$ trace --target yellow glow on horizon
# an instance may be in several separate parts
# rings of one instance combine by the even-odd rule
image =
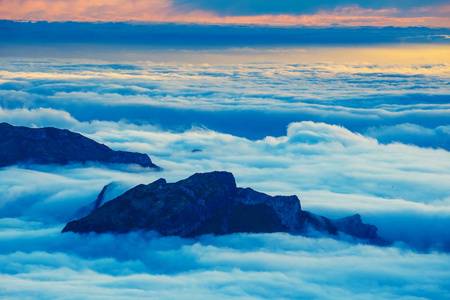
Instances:
[[[227,64],[272,63],[286,63],[290,64],[313,63],[338,64],[377,64],[394,66],[399,65],[414,65],[435,64],[442,65],[442,72],[447,73],[450,66],[450,45],[437,45],[415,44],[368,46],[305,46],[289,47],[275,46],[271,47],[210,49],[189,50],[185,49],[155,49],[151,47],[134,47],[130,45],[125,47],[121,45],[117,48],[113,45],[80,44],[24,45],[4,44],[0,58],[12,59],[16,57],[34,59],[67,59],[133,62],[164,64],[210,64],[214,65]],[[92,74],[66,74],[63,76],[88,76]],[[2,75],[7,76],[8,71],[2,70]],[[437,72],[436,67],[429,72]]]
[[[244,63],[317,63],[321,62],[335,64],[350,64],[355,63],[359,64],[408,65],[433,64],[441,64],[446,65],[447,72],[450,65],[450,45],[443,45],[405,44],[403,45],[363,46],[345,46],[339,47],[335,46],[329,47],[319,46],[315,47],[309,46],[304,47],[259,48],[233,48],[222,50],[182,50],[170,52],[147,51],[143,50],[141,52],[133,51],[133,56],[123,56],[123,59],[163,62],[223,64],[231,63],[237,64]]]
[[[299,64],[299,68],[303,63],[307,69],[315,64],[321,68],[325,68],[331,73],[347,72],[352,73],[375,73],[419,74],[450,77],[450,45],[418,45],[410,44],[397,46],[390,45],[365,47],[348,46],[338,47],[268,48],[239,48],[192,50],[172,50],[168,49],[160,50],[141,48],[137,49],[132,47],[118,51],[110,45],[104,47],[96,45],[90,48],[81,48],[75,45],[71,45],[72,51],[63,45],[59,49],[53,45],[49,48],[42,47],[38,52],[32,45],[28,50],[22,44],[20,55],[21,59],[48,59],[57,61],[66,60],[76,63],[80,61],[97,63],[114,62],[119,62],[147,65],[159,64],[166,65],[175,65],[181,68],[204,64],[213,65],[244,64]],[[101,77],[120,78],[124,79],[136,76],[150,80],[160,80],[162,76],[172,77],[180,76],[174,73],[164,75],[144,74],[140,73],[136,75],[120,72],[107,73],[92,71],[83,71],[66,73],[18,72],[12,72],[5,70],[0,70],[0,77],[11,79],[19,76],[25,78],[58,78],[81,79]],[[40,52],[47,56],[32,56]],[[12,57],[4,56],[5,59],[15,59]]]
[[[391,65],[400,64],[434,64],[445,63],[450,64],[450,45],[418,45],[411,44],[407,45],[368,47],[336,47],[329,48],[323,47],[311,49],[309,57],[315,61],[321,60],[326,62],[327,58],[336,63],[342,63],[361,62],[387,64]]]

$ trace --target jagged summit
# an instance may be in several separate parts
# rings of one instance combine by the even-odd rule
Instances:
[[[160,169],[159,167],[153,164],[149,156],[145,154],[122,151],[115,151],[103,144],[98,143],[80,134],[65,130],[51,127],[39,128],[31,128],[19,126],[14,126],[7,123],[0,123],[0,167],[18,164],[61,164],[94,162],[105,163],[130,164],[135,164],[145,167]]]
[[[312,231],[334,236],[339,232],[376,244],[384,244],[383,240],[378,237],[375,226],[362,223],[359,215],[333,220],[302,210],[299,199],[295,196],[270,196],[263,193],[257,192],[250,188],[240,188],[236,186],[234,176],[228,172],[197,173],[186,179],[173,183],[167,183],[163,178],[147,185],[139,185],[129,190],[120,196],[108,202],[80,220],[69,222],[63,230],[81,233],[93,232],[102,233],[110,232],[117,233],[123,233],[135,230],[154,230],[163,235],[174,235],[189,237],[205,234],[213,234],[220,235],[241,232],[252,232],[256,233],[271,232],[287,232],[293,234],[307,234]]]

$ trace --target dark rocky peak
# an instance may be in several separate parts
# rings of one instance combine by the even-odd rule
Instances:
[[[146,154],[122,151],[115,151],[103,144],[98,143],[80,134],[65,130],[50,127],[42,128],[31,128],[11,125],[7,123],[0,123],[0,167],[18,164],[61,164],[95,162],[101,163],[136,164],[145,167],[159,169]]]
[[[181,190],[187,193],[194,198],[205,201],[206,202],[210,202],[212,195],[219,195],[225,197],[234,197],[237,191],[236,183],[234,177],[231,173],[227,172],[223,172],[215,171],[216,172],[204,173],[197,173],[187,178],[174,184],[179,185]]]
[[[100,232],[127,232],[134,229],[155,230],[165,235],[174,235],[187,236],[199,227],[205,219],[210,218],[215,212],[230,206],[236,190],[234,178],[231,173],[223,172],[214,172],[202,174],[195,174],[188,178],[175,183],[166,183],[164,179],[160,179],[148,185],[138,185],[98,209],[85,218],[78,221],[70,222],[63,231],[87,232],[91,231]]]
[[[150,186],[155,189],[159,189],[164,187],[167,183],[167,181],[163,178],[161,178],[148,185],[149,186]]]
[[[271,196],[253,190],[249,188],[237,188],[233,174],[226,172],[196,173],[186,179],[173,183],[167,183],[163,178],[147,185],[139,185],[129,190],[115,199],[108,202],[80,220],[69,222],[63,230],[82,233],[91,232],[103,233],[108,232],[121,233],[136,230],[154,230],[164,235],[177,235],[185,237],[190,237],[205,234],[214,234],[219,235],[240,232],[284,232],[307,235],[313,231],[318,233],[337,237],[339,232],[370,243],[383,244],[381,240],[376,233],[376,226],[363,224],[359,215],[341,219],[333,220],[302,210],[299,199],[295,196]]]
[[[210,190],[217,188],[223,188],[230,191],[235,192],[236,190],[236,184],[235,179],[232,173],[223,171],[214,171],[207,173],[196,173],[185,179],[178,182],[180,184],[187,187],[188,186],[197,188],[204,187]]]
[[[301,211],[301,206],[300,201],[297,196],[272,196],[255,191],[250,188],[239,188],[238,192],[234,200],[237,203],[241,203],[247,206],[263,205],[271,209],[276,215],[284,226],[289,229],[289,232],[298,233],[301,231],[301,225],[298,216]]]
[[[351,216],[338,219],[332,220],[332,222],[340,231],[345,232],[355,237],[360,238],[365,238],[374,239],[378,238],[376,226],[368,224],[363,224],[360,214],[356,214]]]

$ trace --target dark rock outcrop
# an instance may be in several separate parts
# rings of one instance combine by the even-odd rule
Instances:
[[[42,128],[33,128],[14,126],[7,123],[0,123],[0,167],[18,164],[61,164],[94,162],[105,163],[130,164],[135,164],[145,167],[160,169],[151,160],[148,155],[144,154],[122,151],[115,151],[104,145],[87,138],[80,134],[65,130],[50,127]]]
[[[334,236],[340,232],[373,244],[383,244],[383,240],[379,238],[376,232],[377,228],[373,225],[363,224],[359,215],[333,220],[307,212],[302,210],[297,196],[270,196],[266,194],[257,192],[249,188],[237,188],[233,174],[226,172],[213,172],[209,173],[197,173],[184,180],[174,183],[167,183],[163,178],[147,185],[139,185],[129,190],[120,196],[108,202],[80,220],[69,222],[63,230],[81,233],[93,232],[102,233],[110,232],[117,233],[123,233],[135,230],[154,230],[163,235],[174,235],[189,237],[205,234],[213,234],[220,235],[241,232],[265,233],[274,232],[287,232],[293,234],[306,235],[313,232]]]
[[[86,206],[84,206],[77,210],[71,218],[73,220],[79,219],[85,217],[103,205],[107,202],[115,198],[125,192],[129,187],[119,182],[111,182],[103,187],[103,188],[97,197],[95,201]]]

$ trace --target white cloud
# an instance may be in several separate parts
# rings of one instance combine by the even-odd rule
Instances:
[[[81,166],[48,168],[40,167],[36,171],[13,168],[8,168],[0,171],[6,179],[2,188],[2,204],[9,203],[3,213],[3,217],[32,216],[39,221],[50,215],[56,221],[62,222],[72,215],[78,208],[94,200],[103,186],[112,181],[126,182],[127,186],[143,183],[149,183],[163,176],[170,182],[180,180],[194,173],[216,170],[226,170],[234,173],[239,186],[248,187],[271,194],[298,195],[304,209],[334,217],[342,217],[359,212],[365,221],[374,223],[385,237],[410,242],[421,248],[442,244],[450,246],[450,238],[439,233],[443,225],[449,223],[450,211],[446,202],[450,189],[448,185],[450,178],[449,152],[437,149],[422,148],[400,144],[381,144],[376,141],[338,126],[321,123],[303,122],[290,124],[285,136],[266,138],[254,141],[201,128],[195,128],[182,132],[169,132],[150,125],[140,126],[123,122],[116,123],[99,121],[79,122],[63,113],[63,120],[69,120],[66,124],[68,129],[82,133],[117,150],[137,151],[149,154],[153,161],[164,168],[162,173],[146,172],[142,169],[137,173],[124,169],[111,170],[94,166],[85,169]],[[10,114],[4,109],[5,114],[14,115],[19,121],[23,112],[25,122],[33,123],[27,110],[15,110]],[[46,115],[48,110],[32,111],[40,119],[39,114]],[[408,228],[417,233],[417,237],[405,233]],[[395,223],[399,230],[392,232],[389,228]],[[52,125],[53,119],[48,118],[47,125]],[[52,115],[58,115],[58,111],[51,111]],[[433,224],[432,219],[441,220]],[[427,225],[421,229],[420,223]],[[192,152],[195,148],[201,152]]]
[[[51,108],[23,109],[4,109],[0,106],[0,121],[14,124],[16,126],[21,126],[38,127],[51,126],[63,128],[71,127],[78,122],[68,113],[63,111],[51,109]]]
[[[261,139],[268,135],[278,136],[283,134],[288,123],[303,121],[323,122],[340,125],[355,132],[367,134],[386,142],[396,141],[415,144],[420,146],[449,149],[448,143],[440,142],[440,138],[449,139],[449,133],[438,129],[450,118],[448,101],[449,89],[447,84],[450,72],[449,64],[386,65],[361,63],[347,64],[328,63],[282,64],[277,63],[200,65],[137,62],[116,66],[106,62],[87,60],[43,60],[17,61],[2,59],[0,65],[3,69],[0,74],[0,106],[4,109],[38,109],[49,108],[67,111],[78,119],[86,121],[98,119],[115,122],[124,118],[131,123],[147,123],[170,130],[185,130],[193,125],[206,126],[214,130],[253,139]],[[406,130],[407,123],[424,128],[422,130]],[[12,120],[13,116],[9,117],[1,116],[0,120]],[[432,130],[440,134],[426,134],[427,130]]]
[[[200,298],[242,299],[279,298],[332,299],[428,299],[448,298],[449,261],[450,237],[446,233],[450,223],[450,154],[447,150],[449,107],[445,97],[448,93],[448,65],[417,66],[347,65],[342,64],[198,66],[139,63],[140,68],[106,68],[101,64],[79,65],[80,61],[20,62],[20,73],[16,62],[1,61],[0,121],[30,127],[53,126],[79,132],[114,149],[147,153],[164,172],[149,172],[144,169],[111,168],[97,165],[7,167],[0,170],[0,297],[70,299],[74,297],[97,299],[157,298],[166,299]],[[312,239],[281,234],[253,235],[242,234],[219,237],[204,236],[196,240],[157,236],[153,233],[132,233],[120,236],[60,234],[60,230],[78,208],[92,202],[105,184],[115,180],[129,187],[142,183],[149,183],[161,177],[173,183],[194,173],[224,169],[234,173],[238,185],[271,194],[298,195],[305,210],[336,218],[360,212],[364,221],[377,225],[381,236],[405,242],[388,248],[354,245],[324,238]],[[252,125],[260,136],[250,138],[251,129]],[[426,251],[422,253],[411,251],[409,247]],[[267,133],[276,126],[276,133]]]
[[[308,299],[324,298],[331,299],[368,299],[393,298],[418,299],[422,296],[428,298],[437,298],[448,295],[448,255],[440,253],[421,254],[395,248],[379,248],[370,246],[354,245],[327,239],[314,239],[283,234],[236,234],[218,237],[206,236],[196,240],[171,237],[150,237],[137,232],[119,236],[101,235],[90,235],[84,236],[54,232],[22,242],[30,252],[14,252],[1,254],[1,295],[7,297],[42,297],[58,299],[72,299],[74,295],[88,299],[116,297],[121,300],[134,297],[164,299],[187,299],[191,298],[248,299],[274,298],[293,299],[303,298]],[[0,237],[3,242],[16,242],[21,239]],[[55,249],[55,251],[46,252],[32,249]]]

